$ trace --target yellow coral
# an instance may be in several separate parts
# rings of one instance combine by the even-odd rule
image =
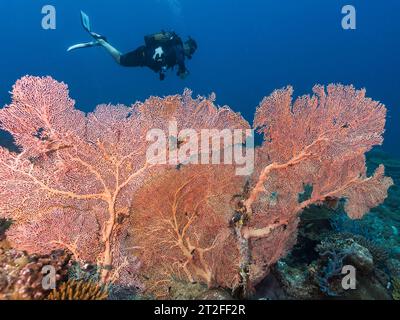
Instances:
[[[47,298],[47,300],[106,300],[108,297],[108,290],[107,286],[100,285],[95,283],[91,281],[88,282],[84,281],[69,280],[61,285],[58,289],[54,289]]]

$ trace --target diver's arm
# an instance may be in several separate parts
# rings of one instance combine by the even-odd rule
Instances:
[[[177,75],[183,79],[188,75],[188,70],[187,70],[184,62],[180,63],[179,62],[179,67]]]
[[[182,79],[185,79],[189,74],[189,72],[185,65],[184,61],[183,63],[181,63],[180,62],[178,71],[177,75]]]

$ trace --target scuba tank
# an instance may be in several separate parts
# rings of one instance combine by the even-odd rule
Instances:
[[[176,40],[174,41],[179,41],[180,39],[175,32],[171,32],[161,31],[161,32],[149,35],[146,35],[144,38],[146,46],[150,47],[155,46],[163,45],[164,44]]]

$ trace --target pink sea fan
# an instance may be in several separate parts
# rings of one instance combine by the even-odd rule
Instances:
[[[211,287],[224,287],[245,294],[267,274],[270,267],[292,247],[296,240],[299,215],[307,206],[345,198],[345,209],[352,218],[358,218],[383,201],[393,180],[384,176],[384,169],[381,165],[371,177],[367,177],[364,153],[382,142],[386,111],[383,105],[365,97],[365,91],[342,85],[315,86],[313,96],[300,97],[292,104],[292,88],[278,90],[263,100],[256,113],[254,127],[264,134],[264,144],[256,149],[255,170],[249,177],[236,176],[233,164],[205,165],[184,164],[162,165],[149,161],[146,154],[149,144],[146,138],[149,131],[156,128],[168,134],[171,123],[175,123],[178,131],[189,127],[199,134],[202,129],[250,129],[241,115],[226,107],[219,108],[214,105],[214,97],[192,99],[191,92],[163,98],[152,97],[131,107],[102,105],[87,115],[74,108],[74,101],[69,98],[66,85],[49,78],[25,77],[15,83],[12,103],[0,110],[0,128],[11,133],[20,149],[19,154],[0,147],[0,215],[15,221],[7,235],[12,245],[23,250],[42,253],[58,248],[67,248],[79,259],[95,263],[102,267],[102,280],[136,285],[140,279],[150,293],[168,298],[168,289],[172,280],[202,282]],[[309,185],[313,190],[308,197],[300,197]],[[186,141],[175,141],[178,150]]]
[[[219,286],[230,288],[238,287],[239,250],[236,237],[228,222],[232,219],[235,208],[233,199],[235,194],[241,194],[244,183],[244,177],[235,175],[233,166],[215,165],[205,165],[194,167],[190,165],[177,170],[171,171],[141,189],[136,195],[130,229],[132,233],[130,241],[133,252],[139,256],[142,263],[141,272],[142,282],[146,285],[147,291],[159,298],[166,298],[169,294],[169,289],[175,281],[185,281],[205,283],[210,287]]]
[[[74,108],[74,101],[69,98],[67,86],[48,77],[40,78],[27,76],[21,79],[13,87],[11,104],[0,110],[0,127],[12,134],[21,152],[15,153],[0,147],[0,216],[13,219],[15,223],[8,233],[9,240],[15,247],[25,249],[31,252],[41,252],[58,247],[72,250],[77,257],[97,263],[103,267],[103,280],[114,279],[115,273],[120,273],[122,266],[114,264],[129,261],[121,256],[120,236],[125,232],[124,223],[132,212],[132,201],[135,197],[135,192],[149,180],[171,167],[149,163],[146,154],[148,146],[146,135],[152,128],[167,129],[171,120],[192,128],[218,128],[230,123],[235,127],[248,126],[247,122],[227,108],[216,108],[210,100],[202,98],[192,99],[188,90],[183,96],[174,96],[163,99],[151,98],[143,103],[136,103],[133,107],[104,105],[98,106],[94,112],[86,115]],[[78,221],[85,227],[80,228]]]
[[[56,209],[32,221],[21,224],[17,224],[6,234],[12,240],[13,244],[21,250],[42,254],[46,254],[52,251],[60,248],[64,248],[70,251],[78,261],[90,261],[95,256],[100,255],[102,248],[96,236],[100,231],[100,227],[97,223],[95,216],[84,214],[71,208],[72,209]],[[90,247],[90,252],[86,249]]]
[[[262,146],[257,150],[256,173],[253,177],[251,191],[246,202],[247,210],[251,216],[250,222],[244,229],[245,237],[250,239],[250,247],[255,249],[252,253],[253,262],[251,278],[257,283],[265,274],[265,270],[288,250],[295,241],[298,216],[303,209],[313,204],[320,204],[327,200],[345,198],[345,208],[350,217],[359,218],[386,198],[388,189],[393,183],[392,179],[384,177],[383,167],[379,167],[372,177],[366,177],[365,153],[375,145],[383,143],[382,134],[384,130],[386,109],[382,104],[365,97],[365,90],[356,90],[351,86],[331,85],[326,88],[319,86],[314,87],[315,96],[304,96],[299,98],[292,104],[292,87],[275,91],[272,95],[264,99],[257,110],[254,125],[264,134],[265,140]],[[300,200],[299,196],[307,185],[312,187],[312,192],[309,198]]]

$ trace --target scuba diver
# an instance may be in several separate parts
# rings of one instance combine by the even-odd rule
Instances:
[[[177,75],[184,80],[189,73],[185,65],[185,58],[191,59],[197,48],[197,44],[195,40],[190,37],[187,41],[183,42],[181,38],[174,32],[167,32],[163,31],[159,33],[145,36],[145,45],[141,46],[134,51],[123,54],[111,45],[104,36],[92,32],[89,18],[85,13],[81,11],[81,20],[84,28],[94,39],[94,41],[74,45],[68,48],[68,52],[76,49],[100,46],[105,48],[119,65],[129,67],[147,67],[159,74],[160,80],[165,80],[165,72],[169,69],[173,69],[177,64],[178,68]]]

